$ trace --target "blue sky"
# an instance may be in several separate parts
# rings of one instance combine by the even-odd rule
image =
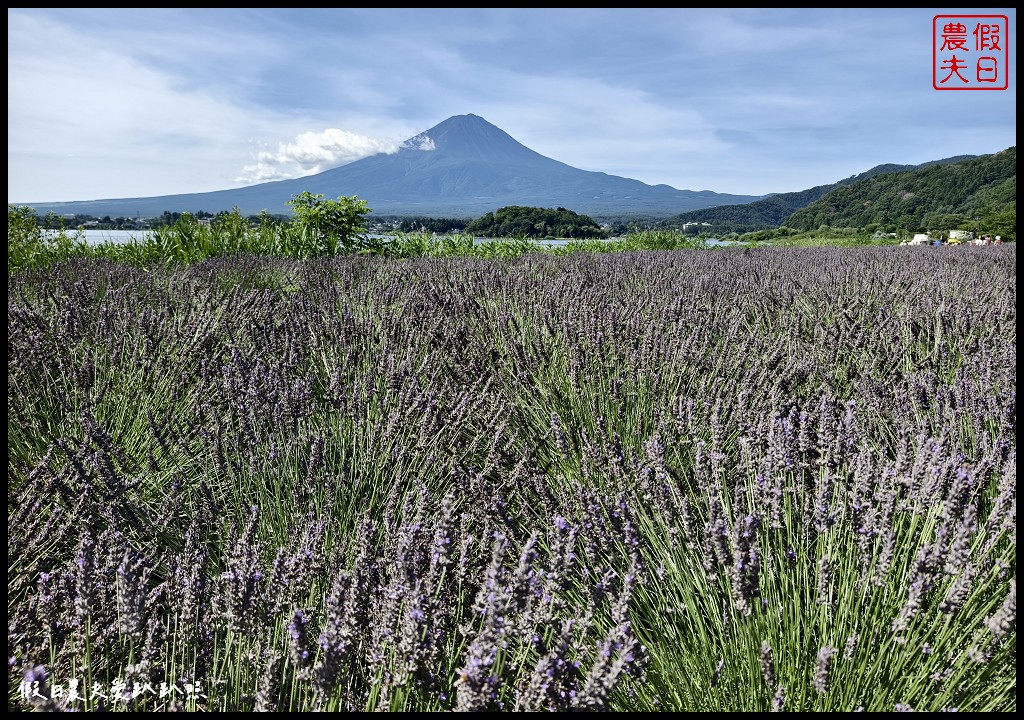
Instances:
[[[312,174],[379,152],[393,152],[401,142],[455,115],[478,114],[536,152],[576,167],[684,189],[751,195],[796,191],[839,180],[883,163],[915,164],[956,155],[994,153],[1016,144],[1016,29],[1014,8],[846,9],[481,9],[144,9],[8,8],[8,202],[21,203],[140,197],[219,190]],[[932,19],[937,14],[1003,14],[1009,18],[1008,90],[940,91],[933,89]]]

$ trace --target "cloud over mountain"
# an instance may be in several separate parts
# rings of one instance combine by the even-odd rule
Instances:
[[[380,153],[393,154],[403,146],[399,143],[390,143],[336,128],[328,128],[320,132],[304,132],[295,137],[294,141],[279,144],[275,151],[262,151],[257,154],[256,163],[244,167],[241,175],[235,177],[234,181],[248,184],[300,177],[316,173]]]

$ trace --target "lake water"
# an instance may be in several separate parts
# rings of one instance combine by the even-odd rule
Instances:
[[[136,240],[140,241],[144,240],[145,236],[149,231],[143,230],[85,230],[79,231],[67,230],[66,233],[72,240],[82,237],[90,245],[99,245],[105,243],[121,243]],[[57,231],[49,231],[54,235]]]

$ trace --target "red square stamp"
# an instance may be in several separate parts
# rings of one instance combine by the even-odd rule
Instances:
[[[1006,90],[1008,86],[1009,57],[1008,52],[1008,18],[1004,15],[936,15],[933,19],[933,87],[937,90]]]

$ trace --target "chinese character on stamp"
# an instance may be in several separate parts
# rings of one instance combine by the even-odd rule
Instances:
[[[937,90],[1004,90],[1008,89],[1009,55],[1008,18],[1004,15],[936,15],[933,19],[933,87]]]

